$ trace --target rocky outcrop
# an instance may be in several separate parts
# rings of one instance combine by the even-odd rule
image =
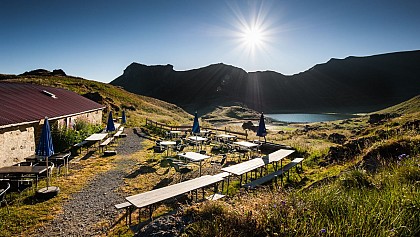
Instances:
[[[383,123],[392,118],[394,118],[400,116],[400,115],[394,113],[390,114],[388,113],[382,114],[378,114],[374,113],[376,114],[370,114],[368,122],[371,124],[378,124]]]
[[[37,70],[28,71],[24,73],[19,75],[20,76],[67,76],[65,72],[61,69],[56,69],[52,71],[53,72],[43,69],[35,69]]]
[[[328,140],[334,143],[341,144],[343,144],[346,140],[346,136],[345,136],[341,134],[335,133],[333,133],[328,136]]]

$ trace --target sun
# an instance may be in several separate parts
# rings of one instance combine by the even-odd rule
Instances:
[[[240,52],[241,56],[240,57],[244,56],[248,58],[256,58],[267,53],[273,38],[274,33],[274,23],[273,19],[268,17],[270,6],[263,5],[262,1],[260,4],[256,1],[250,3],[249,8],[243,8],[235,4],[229,5],[232,12],[229,25],[233,26],[232,27],[231,35],[233,36],[235,47],[235,51]]]
[[[260,29],[254,27],[252,28],[246,28],[243,32],[242,39],[247,46],[247,47],[254,48],[260,46],[263,42],[263,35]]]

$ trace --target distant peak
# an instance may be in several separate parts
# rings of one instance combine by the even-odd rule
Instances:
[[[135,62],[131,63],[128,67],[142,67],[153,68],[160,67],[167,68],[165,67],[173,69],[173,65],[169,64],[163,65],[147,65]]]
[[[35,69],[37,70],[28,71],[22,74],[19,75],[22,76],[67,76],[65,72],[61,69],[56,69],[52,71],[52,72],[45,69]]]

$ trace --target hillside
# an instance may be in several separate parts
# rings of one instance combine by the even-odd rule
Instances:
[[[420,112],[420,95],[416,96],[407,101],[405,101],[401,103],[379,111],[377,113],[383,114],[384,113],[390,113],[403,114],[407,114],[411,113]]]
[[[0,75],[1,81],[19,82],[39,84],[48,86],[64,88],[75,92],[106,106],[107,107],[104,112],[104,116],[107,116],[107,112],[111,110],[115,113],[120,114],[122,110],[126,110],[128,118],[128,123],[132,126],[138,126],[144,124],[145,118],[152,119],[156,121],[168,123],[189,124],[193,117],[175,105],[152,98],[131,93],[119,87],[103,83],[76,77],[60,75],[53,75],[54,72],[49,73],[45,70],[35,70],[36,75],[27,72],[20,75]]]
[[[419,94],[420,88],[420,69],[418,65],[420,58],[420,51],[410,51],[363,57],[350,57],[343,59],[332,59],[326,63],[317,65],[306,71],[292,76],[286,76],[276,72],[269,71],[249,73],[239,68],[223,64],[216,64],[197,69],[185,71],[174,71],[172,65],[158,66],[149,66],[133,63],[127,67],[122,75],[111,82],[111,84],[121,86],[131,92],[156,98],[175,104],[190,112],[200,109],[212,110],[218,106],[240,104],[252,109],[269,113],[294,112],[314,113],[325,112],[369,112],[379,110],[397,104]]]

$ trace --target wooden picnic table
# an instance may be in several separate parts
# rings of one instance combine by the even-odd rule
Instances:
[[[109,134],[105,133],[95,133],[93,134],[83,140],[88,141],[97,142],[102,140]]]
[[[199,136],[189,136],[187,139],[193,142],[194,142],[197,147],[198,150],[198,143],[200,143],[201,144],[201,148],[202,150],[202,145],[203,142],[208,140],[209,139]]]
[[[223,171],[228,172],[235,175],[241,175],[248,172],[256,169],[265,165],[265,163],[263,159],[261,158],[255,158],[238,164],[227,167],[220,169]]]
[[[167,152],[167,156],[169,156],[169,148],[170,148],[175,145],[176,145],[176,142],[172,141],[163,141],[159,143],[161,144],[159,145],[165,146],[167,149],[166,148]]]
[[[39,177],[39,175],[47,171],[48,166],[6,166],[8,167],[4,167],[0,168],[0,173],[4,179],[6,175],[10,175],[15,177],[23,175],[35,175],[36,179],[35,178],[36,184],[36,188],[37,188]]]
[[[266,163],[268,164],[274,162],[276,162],[276,171],[277,169],[277,164],[279,160],[281,163],[281,168],[282,166],[282,160],[291,154],[295,152],[295,150],[281,149],[269,154],[265,157],[264,158]]]
[[[180,153],[177,155],[183,158],[187,159],[194,162],[199,162],[199,175],[201,176],[202,161],[206,159],[210,158],[210,156],[194,152],[183,152],[185,153]]]
[[[268,159],[268,163],[277,162],[283,159],[289,155],[295,152],[295,150],[281,149],[267,155]]]
[[[239,141],[237,142],[233,142],[233,144],[247,148],[252,148],[257,147],[260,145],[255,143],[244,141]]]
[[[172,185],[157,189],[135,195],[127,197],[125,199],[137,208],[141,208],[146,207],[159,202],[172,198],[185,193],[214,184],[223,180],[223,178],[211,176],[210,175],[206,175],[197,178]]]
[[[68,153],[56,153],[48,157],[49,163],[50,162],[54,163],[57,167],[58,170],[60,168],[58,167],[62,164],[64,166],[65,170],[65,174],[67,177],[68,173],[69,159],[71,155],[71,152],[66,152]],[[35,154],[25,158],[26,161],[33,162],[35,163],[41,161],[46,161],[45,157],[43,156],[39,156]]]
[[[108,136],[108,133],[95,133],[93,134],[83,140],[87,142],[98,143],[98,149],[99,147],[99,142],[101,141]]]

